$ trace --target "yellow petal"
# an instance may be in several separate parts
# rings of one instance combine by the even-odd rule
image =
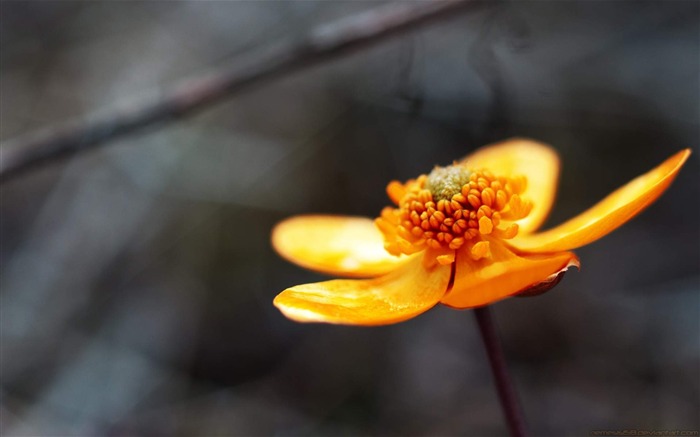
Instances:
[[[555,151],[547,145],[526,139],[516,138],[490,145],[476,151],[462,160],[468,167],[476,169],[481,168],[487,169],[499,176],[512,176],[521,175],[527,177],[527,188],[522,196],[533,203],[533,208],[527,217],[517,221],[520,227],[521,234],[532,232],[544,222],[550,210],[555,198],[559,171],[559,159]]]
[[[406,320],[426,311],[438,303],[446,292],[451,274],[451,267],[438,264],[429,269],[425,268],[420,257],[412,257],[408,262],[392,273],[378,278],[361,280],[336,280],[295,286],[279,294],[274,301],[275,306],[279,309],[290,319],[301,322],[323,322],[337,324],[360,325],[368,326],[390,324]]]
[[[279,254],[288,260],[303,267],[325,273],[354,277],[370,277],[385,274],[393,270],[406,261],[407,257],[397,257],[389,254],[383,247],[384,238],[371,219],[360,217],[352,217],[317,215],[295,216],[278,224],[274,229],[272,235],[272,244]]]
[[[538,234],[522,236],[509,241],[510,244],[518,249],[529,252],[552,252],[572,249],[586,245],[606,235],[628,221],[656,200],[669,186],[690,154],[690,148],[676,154],[649,172],[636,178],[614,192],[597,204],[583,213],[556,227]]]
[[[455,275],[453,289],[440,301],[444,304],[456,308],[469,308],[483,306],[516,294],[544,281],[551,280],[552,275],[555,275],[573,265],[578,267],[578,260],[574,254],[569,252],[561,252],[556,254],[519,256],[513,252],[500,242],[494,239],[489,242],[491,257],[476,260],[465,250],[458,251],[455,266]]]

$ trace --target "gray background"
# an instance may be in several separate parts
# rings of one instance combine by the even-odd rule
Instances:
[[[314,212],[375,216],[388,201],[383,190],[390,179],[406,179],[462,156],[481,145],[518,134],[551,143],[562,154],[563,170],[557,203],[547,225],[553,225],[587,208],[613,189],[686,146],[696,151],[667,194],[646,212],[607,238],[581,249],[582,271],[569,273],[554,291],[536,298],[507,300],[493,307],[533,435],[586,435],[594,429],[700,429],[700,237],[698,199],[700,4],[696,2],[537,2],[486,4],[356,54],[240,94],[197,115],[117,141],[106,147],[31,172],[1,185],[1,422],[3,435],[503,435],[506,431],[471,312],[440,307],[403,324],[372,329],[296,324],[284,319],[270,303],[284,287],[325,278],[282,261],[268,245],[273,223],[293,214]],[[300,37],[309,27],[379,5],[375,2],[79,2],[1,2],[0,139],[5,140],[56,122],[83,116],[219,66],[280,39]]]

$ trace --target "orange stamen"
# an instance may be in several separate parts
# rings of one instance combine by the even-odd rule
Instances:
[[[490,257],[490,245],[488,241],[479,241],[473,245],[470,253],[473,259],[477,260]]]
[[[512,239],[518,234],[518,225],[511,222],[524,218],[531,211],[532,203],[520,197],[528,181],[522,176],[507,177],[497,176],[486,170],[472,170],[456,164],[445,168],[436,167],[429,175],[422,175],[403,184],[393,180],[387,188],[388,196],[397,204],[398,208],[385,208],[376,220],[377,227],[385,235],[385,249],[394,255],[411,254],[429,248],[440,252],[438,262],[444,264],[454,262],[454,251],[466,246],[474,260],[490,257],[489,243],[481,237],[488,235],[493,238]],[[502,221],[509,222],[502,225]]]

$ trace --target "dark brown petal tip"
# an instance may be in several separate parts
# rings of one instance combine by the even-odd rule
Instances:
[[[528,288],[522,291],[515,295],[515,297],[531,297],[540,295],[545,293],[549,291],[557,285],[565,275],[566,270],[564,270],[547,278],[547,279]]]

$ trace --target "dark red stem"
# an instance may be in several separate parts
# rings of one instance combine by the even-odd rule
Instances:
[[[501,404],[508,426],[511,436],[522,437],[526,436],[526,427],[523,413],[516,392],[509,375],[504,355],[493,318],[489,306],[473,309],[478,323],[482,339],[485,347]]]

